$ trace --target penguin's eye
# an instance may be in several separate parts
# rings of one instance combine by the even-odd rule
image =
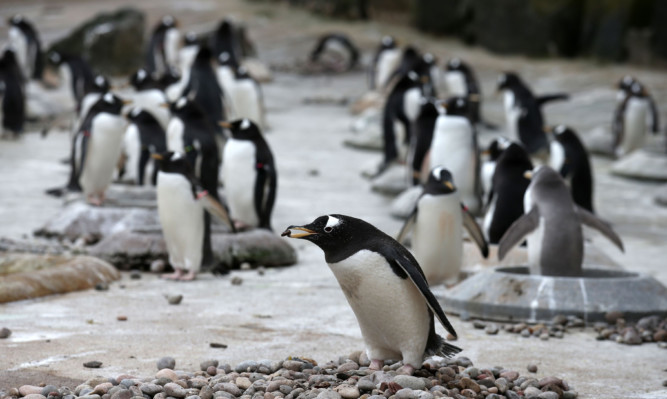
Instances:
[[[326,226],[323,230],[325,231],[323,232],[330,233],[333,231],[333,227],[329,226]]]

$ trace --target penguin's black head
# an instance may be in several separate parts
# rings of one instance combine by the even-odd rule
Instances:
[[[280,236],[303,239],[312,242],[323,250],[327,259],[335,253],[348,250],[351,248],[364,246],[362,240],[367,240],[373,236],[378,234],[378,230],[368,223],[362,220],[348,216],[337,214],[331,214],[318,217],[312,223],[301,226],[290,225]]]
[[[442,166],[436,166],[432,170],[424,187],[424,194],[439,195],[449,194],[455,192],[456,188],[453,181],[453,176],[447,169]]]
[[[143,68],[139,68],[130,78],[129,83],[135,90],[139,91],[144,90],[155,87],[155,81],[151,75]]]
[[[201,46],[198,51],[192,66],[206,66],[210,67],[212,57],[212,53],[211,49],[207,46]]]
[[[508,146],[502,152],[499,156],[497,160],[498,164],[507,162],[511,162],[513,164],[518,164],[525,165],[525,169],[532,169],[532,162],[530,156],[524,147],[520,143],[516,142],[509,142]]]
[[[172,66],[169,66],[166,72],[160,78],[157,83],[159,87],[163,89],[179,81],[181,77],[181,75],[178,69]]]
[[[453,58],[448,61],[446,65],[446,71],[461,71],[463,72],[468,70],[469,69],[468,65],[459,58]]]
[[[618,89],[627,92],[629,92],[633,84],[638,81],[632,76],[630,75],[626,75],[618,81],[617,86]]]
[[[230,122],[220,122],[220,126],[221,126],[227,129],[231,132],[231,137],[238,140],[248,140],[252,141],[261,139],[261,132],[258,126],[254,122],[247,118],[243,118]]]
[[[168,151],[160,154],[153,154],[150,156],[158,162],[159,170],[166,173],[177,173],[186,176],[190,176],[192,173],[192,169],[190,164],[184,154],[177,152]]]
[[[446,110],[446,115],[457,116],[462,116],[468,118],[471,113],[470,101],[466,97],[458,96],[454,96],[449,98],[445,101],[444,106]]]
[[[34,30],[33,26],[31,24],[24,16],[20,14],[17,14],[7,20],[11,27],[12,26],[19,28],[21,31],[26,32],[30,32]]]
[[[237,68],[235,72],[235,78],[238,79],[246,79],[251,78],[251,77],[246,67],[242,66],[241,66]]]
[[[570,128],[564,125],[558,125],[549,130],[552,135],[553,135],[554,139],[562,143],[570,140],[574,136],[577,134]]]
[[[95,76],[91,90],[91,92],[98,93],[105,93],[109,91],[111,86],[108,79],[103,75],[97,75]]]
[[[159,25],[167,29],[177,27],[178,23],[176,19],[171,15],[165,15],[161,20]]]
[[[52,51],[48,53],[47,59],[50,64],[54,66],[58,66],[62,64],[63,61],[64,63],[64,58],[63,56],[60,52],[56,51]]]
[[[196,33],[191,31],[185,34],[184,41],[184,46],[191,46],[198,45],[199,43],[199,39]]]
[[[391,49],[396,48],[397,44],[396,45],[396,40],[391,36],[387,35],[382,37],[381,42],[381,46],[380,44],[381,49]]]
[[[169,109],[171,114],[180,118],[197,117],[195,118],[203,117],[204,113],[198,105],[187,97],[183,96],[174,102],[169,104]]]
[[[439,100],[434,97],[422,97],[420,100],[420,118],[430,116],[436,116],[440,114],[439,107]]]
[[[108,92],[98,100],[91,108],[90,112],[101,113],[107,113],[115,115],[120,115],[122,110],[123,106],[132,102],[129,100],[124,100],[110,92]]]
[[[127,113],[126,118],[133,123],[140,125],[150,123],[157,123],[157,121],[153,115],[149,112],[141,108],[137,107],[134,107]]]
[[[491,161],[496,161],[505,150],[510,146],[511,142],[506,138],[501,136],[501,137],[495,139],[490,143],[488,147],[483,153],[483,155],[487,155]]]
[[[507,89],[511,89],[518,86],[522,86],[522,81],[516,73],[512,72],[503,72],[498,78],[497,86],[497,90],[499,91]]]

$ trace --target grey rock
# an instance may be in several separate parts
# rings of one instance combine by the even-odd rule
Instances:
[[[182,301],[183,297],[184,296],[179,294],[175,295],[173,294],[169,294],[165,296],[167,300],[170,305],[179,305]]]
[[[127,389],[121,389],[112,394],[111,399],[130,399],[132,396],[132,392]]]
[[[538,369],[537,365],[533,364],[529,364],[527,367],[527,370],[532,373],[536,373],[538,370]]]
[[[207,359],[209,360],[205,360],[200,363],[200,370],[203,371],[207,371],[208,367],[214,366],[212,367],[217,367],[219,363],[218,360],[212,359]]]
[[[509,399],[521,399],[521,396],[516,392],[512,390],[508,390],[507,392],[506,390],[505,396]]]
[[[246,361],[239,363],[234,369],[235,371],[239,373],[244,372],[252,372],[256,371],[259,365],[256,361]]]
[[[159,385],[151,383],[146,383],[148,384],[143,384],[140,386],[141,392],[148,395],[152,397],[156,394],[164,391],[163,387]]]
[[[157,363],[157,369],[160,370],[167,368],[167,369],[171,369],[173,370],[175,368],[176,362],[174,358],[169,356],[167,356],[159,359]]]
[[[236,397],[240,396],[242,392],[241,391],[235,384],[231,383],[223,383],[216,385],[217,388],[219,386],[221,390],[229,393]]]
[[[52,393],[57,393],[57,396],[60,396],[60,394],[57,387],[53,385],[47,385],[42,389],[41,394],[41,395],[47,397]]]
[[[200,398],[203,399],[211,399],[213,396],[214,392],[212,388],[210,386],[206,385],[202,387],[199,393]]]
[[[571,390],[567,391],[564,391],[562,397],[562,399],[576,399],[578,396],[578,392]],[[665,386],[664,384],[663,382],[663,386]]]
[[[426,385],[424,381],[421,378],[412,376],[404,375],[398,375],[394,378],[394,382],[398,384],[404,388],[409,388],[413,390],[421,390],[425,389]]]
[[[336,392],[332,390],[325,390],[323,391],[317,395],[317,399],[341,399],[341,395]]]
[[[494,383],[495,385],[498,389],[500,393],[504,394],[507,390],[509,387],[509,383],[507,379],[501,377],[501,378],[496,379]]]
[[[83,366],[87,368],[100,368],[102,364],[102,362],[94,360],[92,361],[90,361],[83,363]]]
[[[358,387],[346,384],[342,384],[335,388],[335,389],[343,399],[355,399],[359,398],[360,394],[360,391]]]
[[[395,393],[395,398],[398,399],[418,399],[417,392],[412,389],[408,388],[404,388],[399,390],[399,391]]]
[[[361,392],[369,392],[376,388],[376,384],[369,378],[367,377],[363,377],[358,380],[357,385],[357,386]]]
[[[548,391],[540,393],[537,397],[539,399],[559,399],[559,397],[558,393],[549,391]]]
[[[541,393],[543,393],[537,388],[532,386],[528,386],[524,391],[524,393],[525,397],[529,399],[534,398],[538,398]]]
[[[5,327],[4,326],[1,330],[0,328],[0,339],[4,339],[9,337],[11,335],[12,331],[9,329]]]
[[[168,396],[169,396],[176,398],[185,398],[187,394],[186,395],[186,390],[179,385],[175,383],[169,383],[164,385],[164,393]]]
[[[493,335],[497,334],[499,330],[498,326],[494,323],[489,323],[484,330],[486,334]]]

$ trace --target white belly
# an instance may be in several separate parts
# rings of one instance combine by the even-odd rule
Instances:
[[[167,147],[168,151],[171,151],[184,153],[184,148],[185,148],[183,139],[184,129],[184,124],[182,120],[178,117],[174,117],[170,119],[168,124],[166,133],[167,135]]]
[[[458,277],[462,264],[463,239],[462,234],[462,217],[459,196],[455,193],[447,195],[425,195],[418,201],[418,213],[412,243],[412,248],[416,258],[426,275],[429,285],[433,286]]]
[[[566,156],[564,147],[559,142],[554,140],[550,143],[549,164],[550,167],[559,173],[564,165],[566,161]]]
[[[404,95],[404,108],[406,116],[410,122],[414,122],[419,115],[420,109],[421,92],[419,88],[413,88],[406,91]]]
[[[490,228],[493,221],[498,196],[495,194],[492,200],[488,207],[486,214],[484,215],[483,226],[483,231],[488,242],[490,238]]]
[[[122,144],[126,123],[122,117],[109,114],[101,114],[96,116],[93,121],[90,136],[88,140],[86,158],[80,179],[80,183],[86,195],[93,194],[102,194],[110,184],[112,180],[115,168],[120,157]]]
[[[179,31],[175,28],[169,28],[165,34],[164,45],[165,58],[168,65],[174,67],[178,65],[179,51],[180,35]]]
[[[15,51],[17,62],[24,76],[24,78],[29,79],[33,73],[32,66],[29,62],[28,46],[28,42],[26,38],[20,30],[14,26],[11,26],[8,33],[9,39],[9,44]]]
[[[506,119],[507,129],[507,133],[511,141],[519,141],[518,127],[518,123],[521,113],[521,109],[514,104],[515,100],[513,91],[508,90],[504,90],[504,106]]]
[[[259,226],[259,219],[254,207],[254,192],[256,180],[256,162],[255,147],[251,142],[233,139],[229,139],[224,148],[223,161],[221,174],[225,189],[225,193],[228,203],[231,217],[250,226]]]
[[[386,50],[381,53],[377,65],[376,80],[375,84],[376,88],[381,89],[386,85],[389,78],[393,72],[398,66],[400,62],[401,56],[400,50],[396,49],[389,49],[391,50]]]
[[[169,123],[170,115],[169,109],[162,106],[167,100],[166,96],[159,89],[152,89],[135,92],[132,95],[133,105],[131,106],[145,110],[155,117],[160,124],[162,128],[166,130]]]
[[[125,168],[125,173],[122,180],[131,181],[138,183],[138,173],[140,154],[141,150],[140,135],[137,126],[134,124],[130,124],[127,128],[124,134],[122,152],[126,155]]]
[[[182,175],[173,173],[166,173],[159,171],[157,181],[157,197],[158,213],[169,255],[169,261],[173,267],[199,272],[201,264],[204,233],[204,211],[200,203],[194,199],[189,183]]]
[[[482,163],[481,170],[481,179],[482,187],[484,195],[483,197],[485,202],[492,188],[493,176],[495,172],[496,162],[494,161],[487,161]]]
[[[421,365],[428,335],[430,321],[426,303],[416,287],[409,279],[402,279],[395,275],[383,256],[371,251],[362,250],[342,261],[329,265],[340,285],[358,321],[368,354],[371,359],[384,359],[402,357],[403,361],[417,367]]]
[[[545,221],[543,217],[540,217],[537,228],[526,236],[527,242],[528,262],[530,274],[540,275],[542,270],[541,263],[541,256],[544,237]]]
[[[631,98],[627,103],[624,116],[624,124],[623,139],[616,151],[619,156],[627,154],[635,150],[643,147],[647,129],[646,119],[649,111],[649,104],[647,100],[638,98]]]
[[[445,73],[445,79],[447,87],[448,94],[451,96],[467,96],[467,86],[465,77],[463,73],[459,71],[450,71]]]
[[[263,114],[260,94],[256,85],[255,82],[249,79],[245,79],[243,80],[237,80],[234,85],[231,95],[236,113],[236,118],[247,118],[257,124],[262,130],[263,126]]]

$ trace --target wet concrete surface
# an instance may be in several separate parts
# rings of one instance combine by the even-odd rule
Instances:
[[[0,391],[25,383],[71,383],[97,375],[116,376],[124,372],[146,377],[155,374],[156,361],[163,356],[174,356],[178,369],[196,370],[201,360],[212,358],[234,365],[240,361],[305,356],[323,362],[364,347],[354,316],[318,248],[306,242],[290,241],[298,251],[299,263],[294,267],[267,270],[263,276],[256,271],[238,271],[222,278],[205,274],[193,283],[166,282],[146,273],[140,280],[131,280],[127,273],[107,291],[83,291],[0,306],[0,324],[14,331],[10,338],[0,341]],[[229,14],[247,23],[250,36],[257,42],[260,59],[270,65],[293,65],[296,56],[303,61],[320,33],[345,30],[368,53],[385,33],[392,33],[404,43],[413,42],[444,60],[456,55],[468,60],[477,70],[485,97],[484,112],[488,120],[503,124],[501,96],[493,96],[496,76],[502,70],[515,69],[540,93],[563,90],[572,93],[572,100],[545,107],[548,123],[568,123],[583,134],[600,125],[609,125],[615,101],[612,85],[624,74],[634,74],[649,87],[666,117],[667,83],[664,71],[617,65],[601,65],[587,61],[532,60],[521,57],[501,57],[448,40],[426,36],[406,27],[376,23],[351,23],[322,19],[283,5],[235,1],[166,2],[151,0],[141,2],[151,26],[163,13],[172,12],[188,27],[204,30],[213,26],[215,20]],[[342,141],[355,135],[348,129],[353,120],[346,107],[327,104],[303,105],[304,97],[356,98],[365,91],[365,75],[361,70],[337,76],[304,76],[289,72],[275,72],[273,82],[263,86],[271,129],[266,135],[278,164],[279,188],[273,223],[277,231],[288,225],[309,222],[319,215],[336,212],[364,218],[389,234],[397,233],[402,223],[388,216],[391,199],[371,192],[369,183],[360,176],[361,167],[381,155],[344,148]],[[658,398],[667,396],[665,364],[667,352],[653,344],[630,347],[607,341],[596,341],[591,330],[566,334],[565,338],[546,341],[502,333],[492,337],[454,316],[451,320],[460,337],[457,343],[477,366],[500,366],[523,371],[529,362],[539,365],[538,377],[554,375],[567,380],[585,398]],[[45,138],[31,131],[18,141],[0,141],[0,236],[15,238],[27,236],[61,210],[62,201],[43,195],[44,190],[67,181],[67,167],[58,161],[68,155],[68,132],[55,130]],[[665,262],[667,234],[667,209],[656,205],[653,198],[660,184],[613,177],[609,172],[612,160],[594,157],[597,213],[612,223],[626,245],[624,255],[599,235],[591,233],[592,246],[628,270],[646,273],[667,285]],[[20,12],[35,20],[46,41],[54,40],[68,30],[72,20],[82,20],[100,10],[133,3],[128,1],[94,2],[68,1],[2,3],[3,16]],[[181,305],[169,305],[164,297],[166,293],[184,295]],[[94,359],[104,363],[100,369],[85,369],[81,364]],[[227,349],[210,348],[212,342],[227,344]],[[242,277],[242,285],[231,285],[231,277]],[[442,295],[445,287],[434,287],[436,294]],[[119,315],[127,316],[127,321],[117,321]],[[7,28],[0,25],[0,38]]]

